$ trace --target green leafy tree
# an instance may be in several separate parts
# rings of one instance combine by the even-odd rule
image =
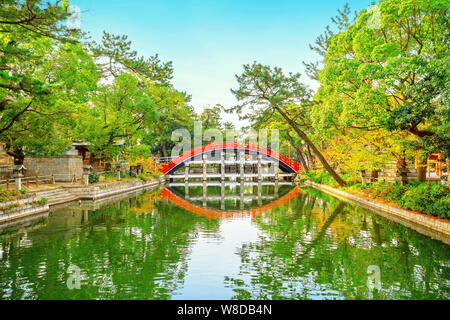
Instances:
[[[408,132],[416,137],[416,147],[430,151],[450,151],[449,116],[450,112],[449,93],[449,45],[450,27],[448,10],[450,2],[446,0],[420,1],[422,0],[406,1],[383,0],[370,10],[364,10],[359,13],[355,22],[329,39],[325,60],[325,67],[320,73],[321,87],[316,97],[322,107],[315,109],[314,118],[318,127],[356,128],[366,130],[382,129]]]
[[[96,70],[91,58],[78,44],[79,34],[66,28],[64,22],[68,15],[68,2],[60,2],[44,4],[40,1],[23,1],[5,0],[0,7],[0,141],[6,144],[6,150],[14,158],[16,163],[22,163],[26,155],[40,156],[53,155],[64,151],[70,144],[70,131],[73,113],[85,102],[89,91],[96,86]]]
[[[91,143],[90,149],[97,157],[108,158],[113,158],[123,152],[121,141],[127,146],[130,152],[134,152],[130,148],[134,147],[140,150],[141,155],[146,155],[150,152],[149,147],[145,148],[140,145],[139,140],[144,138],[147,129],[152,127],[157,117],[157,102],[154,96],[160,89],[154,84],[148,84],[143,88],[137,78],[131,74],[123,73],[115,78],[111,85],[102,86],[92,100],[92,105],[84,114],[80,114],[80,120],[78,130],[80,139]]]
[[[101,43],[91,43],[90,47],[97,64],[101,76],[105,83],[95,100],[95,107],[85,116],[84,123],[93,130],[81,137],[94,145],[95,153],[104,157],[113,157],[124,151],[134,158],[146,156],[151,152],[168,156],[168,152],[173,146],[171,139],[173,130],[186,126],[192,127],[195,114],[192,109],[186,105],[190,98],[187,94],[177,91],[170,83],[173,72],[172,62],[162,62],[157,55],[147,58],[139,56],[137,52],[131,49],[132,45],[127,36],[119,36],[104,32]],[[125,142],[125,149],[117,145],[118,140]]]
[[[158,119],[154,124],[151,131],[150,131],[147,139],[152,142],[152,153],[158,153],[165,158],[171,156],[171,151],[176,143],[172,139],[172,134],[174,130],[181,129],[187,129],[193,136],[194,126],[194,122],[197,116],[192,106],[189,105],[190,97],[185,93],[177,91],[172,89],[172,92],[168,91],[165,95],[161,95],[158,105]]]
[[[354,13],[354,18],[351,17],[352,13],[349,5],[345,4],[343,8],[338,10],[338,14],[331,19],[332,23],[332,26],[326,26],[325,31],[320,35],[316,39],[314,43],[309,45],[310,49],[317,54],[322,58],[324,57],[328,49],[330,39],[334,36],[336,32],[331,28],[334,27],[340,32],[346,29],[354,22],[356,17],[356,13]],[[312,62],[303,62],[305,69],[306,74],[312,79],[319,81],[319,76],[320,70],[323,66],[324,61],[323,60]]]
[[[104,77],[116,77],[125,72],[132,73],[144,80],[165,84],[169,84],[173,76],[173,69],[172,62],[162,62],[157,54],[148,58],[138,55],[137,51],[131,49],[132,44],[126,35],[118,36],[104,31],[102,41],[100,44],[93,42],[91,45],[93,55],[97,58],[98,65]]]
[[[199,120],[202,121],[203,127],[205,130],[210,129],[221,129],[222,125],[221,124],[221,108],[218,106],[213,106],[215,107],[211,107],[205,108],[199,116]]]
[[[271,121],[273,114],[279,114],[296,133],[310,148],[320,161],[324,167],[333,177],[339,185],[345,185],[344,181],[329,164],[320,151],[309,137],[303,128],[309,128],[309,112],[311,104],[311,93],[304,84],[299,81],[300,74],[284,74],[280,68],[272,68],[255,62],[251,65],[244,65],[244,71],[242,75],[236,76],[239,86],[237,90],[231,90],[241,104],[229,109],[230,112],[236,111],[240,114],[246,109],[247,114],[242,118],[258,118],[258,121]]]
[[[97,78],[96,67],[88,53],[80,45],[65,44],[47,53],[48,56],[38,68],[35,74],[56,84],[50,94],[39,97],[17,96],[15,102],[9,106],[13,107],[17,104],[26,104],[26,110],[7,130],[3,130],[0,134],[0,140],[6,143],[8,152],[15,157],[17,163],[21,163],[25,156],[55,156],[69,149],[74,135],[73,131],[79,114],[84,112],[89,105],[89,99],[96,87]]]

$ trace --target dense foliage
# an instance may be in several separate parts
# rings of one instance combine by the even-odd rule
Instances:
[[[341,13],[337,32],[328,31],[318,39],[323,57],[323,68],[315,71],[316,79],[320,81],[320,87],[315,97],[318,106],[311,111],[311,122],[321,141],[325,144],[330,162],[345,171],[363,169],[382,169],[389,158],[398,160],[405,158],[412,160],[417,157],[424,158],[430,153],[443,152],[445,156],[450,156],[450,112],[449,93],[450,81],[449,66],[450,16],[449,12],[450,0],[415,0],[407,1],[381,0],[375,5],[361,11],[351,20],[348,8]]]
[[[321,103],[321,110],[316,110],[315,117],[323,127],[354,128],[369,130],[383,129],[391,131],[406,131],[417,138],[415,142],[418,147],[434,151],[450,151],[450,137],[448,127],[449,102],[448,97],[450,60],[448,42],[450,38],[449,1],[406,1],[382,0],[371,10],[364,10],[358,14],[356,21],[343,31],[330,38],[325,56],[325,67],[320,73],[319,78],[322,85],[316,97]],[[376,10],[378,21],[377,26],[370,22]]]
[[[0,142],[4,143],[8,152],[17,164],[21,164],[26,156],[42,157],[59,155],[70,149],[73,142],[84,142],[90,144],[90,150],[97,158],[114,159],[120,155],[134,159],[154,153],[166,155],[173,145],[171,138],[174,129],[187,128],[192,131],[193,123],[198,116],[189,104],[190,98],[186,93],[176,90],[170,82],[173,76],[172,62],[162,62],[157,54],[148,58],[139,56],[126,36],[118,36],[105,32],[100,43],[88,41],[86,35],[79,31],[68,28],[66,21],[70,15],[69,1],[46,3],[34,0],[5,0],[0,4]]]
[[[79,32],[68,30],[61,22],[68,18],[67,2],[42,5],[41,1],[28,1],[6,0],[0,6],[0,139],[5,144],[8,153],[14,157],[17,163],[22,162],[25,155],[55,155],[65,151],[70,143],[71,129],[74,125],[73,116],[87,101],[90,91],[96,87],[96,69],[91,57],[86,52],[79,43],[80,36]]]
[[[0,188],[0,203],[16,200],[21,198],[21,197],[27,193],[27,191],[25,190],[9,190],[2,188]]]
[[[405,186],[381,182],[369,184],[355,184],[348,189],[360,191],[368,195],[380,198],[393,202],[406,209],[425,213],[438,217],[450,219],[450,190],[443,185],[416,181]]]
[[[425,182],[421,182],[417,180],[410,181],[407,185],[403,186],[397,183],[390,183],[382,181],[371,183],[362,184],[357,182],[358,178],[345,175],[344,177],[349,184],[343,189],[349,192],[394,203],[405,209],[416,211],[443,218],[450,218],[450,189],[442,185]],[[300,180],[309,180],[321,184],[329,185],[334,187],[338,187],[335,181],[327,172],[320,170],[315,170],[304,174]]]
[[[89,184],[94,184],[98,182],[99,182],[100,178],[98,173],[96,172],[91,172],[89,175]]]
[[[405,1],[381,0],[376,4],[352,16],[348,5],[333,20],[335,28],[328,27],[311,48],[322,56],[323,60],[319,63],[305,63],[307,73],[321,84],[314,98],[315,104],[310,113],[311,134],[314,141],[322,145],[322,152],[331,164],[350,185],[349,190],[393,202],[404,208],[448,218],[450,198],[448,188],[437,184],[411,182],[405,186],[380,182],[362,185],[357,183],[359,170],[383,170],[393,165],[413,167],[417,159],[421,164],[418,168],[418,178],[424,180],[427,155],[441,152],[447,159],[450,154],[450,105],[449,101],[450,75],[450,54],[448,44],[450,40],[450,0],[417,0]],[[335,179],[323,170],[314,170],[304,175],[304,179],[337,187]],[[448,168],[444,167],[443,171],[448,173]]]
[[[334,187],[338,187],[339,186],[333,178],[328,172],[321,170],[312,170],[308,172],[303,174],[302,175],[299,179],[301,181],[308,180],[312,181],[316,183],[329,185]],[[342,176],[350,186],[354,184],[357,183],[358,180],[356,176],[352,176],[343,174]]]
[[[407,1],[381,0],[376,4],[352,16],[352,11],[347,5],[332,19],[333,25],[325,30],[310,47],[323,58],[320,62],[304,63],[306,74],[319,83],[319,88],[312,98],[310,90],[300,82],[300,73],[284,73],[281,68],[262,65],[256,62],[250,65],[244,65],[242,74],[236,77],[239,87],[232,91],[240,103],[229,111],[237,111],[244,118],[251,119],[253,127],[260,128],[270,127],[280,129],[286,141],[292,146],[306,169],[317,166],[316,159],[324,170],[328,171],[339,185],[344,185],[342,176],[363,170],[377,170],[386,168],[391,161],[414,161],[419,158],[423,161],[428,154],[441,152],[448,157],[450,150],[449,55],[450,27],[449,12],[450,0],[415,0]]]

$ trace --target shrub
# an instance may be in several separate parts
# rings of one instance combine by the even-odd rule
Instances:
[[[154,172],[150,173],[144,173],[139,175],[138,178],[145,182],[148,181],[159,179],[162,175],[162,173],[158,172]]]
[[[333,178],[328,172],[320,170],[313,170],[305,174],[311,181],[316,183],[329,185],[332,186],[337,186],[337,184]]]
[[[402,186],[397,184],[393,184],[390,190],[390,192],[385,195],[385,199],[389,201],[393,201],[398,202],[402,197],[405,191],[405,187]]]
[[[23,195],[27,194],[27,191],[25,190],[7,190],[3,188],[0,188],[0,202],[6,202],[15,200],[19,198]]]
[[[413,180],[409,180],[407,185],[406,186],[407,188],[416,187],[422,184],[423,184],[425,183],[416,179],[411,179]]]
[[[412,180],[405,187],[399,184],[385,183],[381,181],[370,184],[355,184],[345,188],[348,190],[355,190],[363,193],[367,195],[372,196],[396,203],[403,208],[416,211],[443,218],[450,218],[450,190],[446,187],[442,185],[425,182],[421,182],[417,180]]]
[[[402,208],[421,212],[431,215],[443,218],[450,218],[450,190],[446,187],[440,184],[434,184],[417,180],[410,180],[406,186],[393,183],[387,183],[380,181],[369,184],[354,183],[347,186],[346,189],[358,191],[370,196],[381,198],[390,201],[394,202],[401,206]],[[315,170],[303,174],[312,181],[321,184],[326,184],[337,188],[337,184],[328,172],[324,171]],[[347,181],[354,181],[351,176],[341,175]]]
[[[121,178],[124,179],[128,179],[132,178],[129,171],[127,170],[123,170],[125,171],[121,171]]]
[[[118,175],[118,173],[116,172],[108,172],[101,175],[106,179],[106,180],[117,179]]]
[[[48,201],[48,200],[47,198],[44,198],[37,200],[36,203],[41,205],[45,205]]]
[[[119,180],[118,178],[118,174],[119,173],[110,171],[111,172],[107,172],[100,174],[99,178],[100,182],[115,182]]]
[[[354,184],[348,187],[349,188],[354,190],[358,190],[359,191],[364,190],[368,188],[369,184],[365,184],[357,183],[359,184]]]
[[[408,209],[427,213],[435,216],[446,215],[449,213],[445,212],[441,212],[441,209],[445,207],[446,198],[450,198],[450,190],[442,185],[438,184],[420,183],[417,187],[409,186],[399,202],[404,208]],[[437,207],[439,210],[437,213],[435,210]]]
[[[323,170],[312,170],[307,173],[303,173],[303,175],[297,180],[302,181],[309,180],[316,183],[323,184],[335,187],[339,187],[338,183],[334,180],[334,179],[327,171]],[[353,185],[358,183],[358,177],[350,174],[342,174],[341,172],[340,177],[346,182],[348,186]]]
[[[150,174],[155,178],[160,178],[163,174],[160,172],[157,171]]]
[[[446,197],[440,199],[432,204],[431,209],[434,214],[435,215],[441,218],[445,218],[449,219],[450,217],[450,196],[446,196]]]
[[[346,173],[347,174],[340,174],[341,178],[347,183],[347,186],[351,186],[357,184],[359,184],[360,180],[360,178],[358,175],[352,174],[354,175],[350,174]],[[334,182],[334,179],[333,180]]]
[[[153,180],[153,176],[149,174],[141,173],[143,174],[139,174],[138,177],[141,180],[145,182],[152,180]]]
[[[385,195],[389,193],[389,186],[388,186],[384,183],[380,181],[369,184],[365,187],[365,190],[371,194],[376,195],[374,196],[382,197],[387,196]]]
[[[304,176],[298,176],[296,179],[297,182],[304,182],[308,180],[308,177],[307,177],[303,175]]]
[[[90,184],[94,184],[99,182],[99,175],[95,172],[91,172],[89,176],[89,182]]]

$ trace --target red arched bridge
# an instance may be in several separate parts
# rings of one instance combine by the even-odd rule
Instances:
[[[176,179],[203,178],[204,181],[208,178],[220,178],[223,180],[228,177],[247,178],[257,178],[260,180],[267,177],[292,177],[303,169],[299,163],[273,150],[254,144],[242,144],[234,142],[226,142],[224,143],[213,143],[193,149],[170,161],[164,164],[161,171],[171,179]],[[192,165],[199,165],[204,168],[196,171],[188,168]],[[225,159],[225,154],[233,154],[240,155],[232,159]],[[184,174],[174,174],[183,167],[185,167]],[[207,165],[215,165],[215,171]]]

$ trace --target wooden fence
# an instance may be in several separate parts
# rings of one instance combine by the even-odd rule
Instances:
[[[41,176],[21,177],[23,187],[28,187],[33,185],[37,186],[40,184],[54,184],[58,182],[76,183],[78,180],[75,175],[67,174],[51,174],[53,175]],[[5,179],[0,181],[0,187],[8,189],[15,189],[15,179]]]
[[[15,187],[15,179],[3,179],[5,180],[0,180],[0,187],[2,187],[8,189],[14,189]]]
[[[12,174],[12,166],[6,165],[0,165],[0,175],[1,179],[5,179],[9,178]]]

